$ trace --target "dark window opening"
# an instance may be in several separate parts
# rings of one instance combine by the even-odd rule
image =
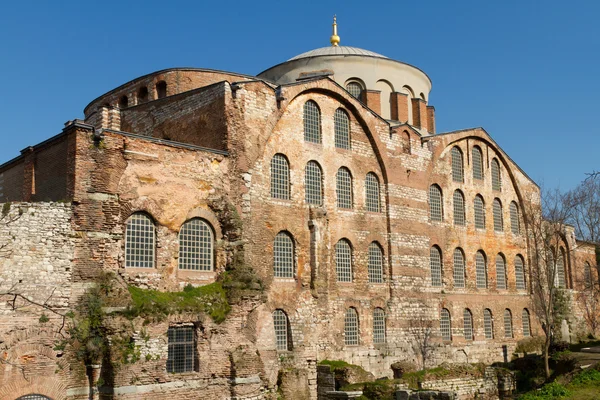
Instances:
[[[167,84],[165,81],[161,81],[156,84],[157,99],[165,98],[167,95]]]

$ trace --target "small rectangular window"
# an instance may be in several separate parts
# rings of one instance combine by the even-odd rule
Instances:
[[[195,330],[194,326],[180,326],[176,327],[169,327],[168,332],[168,349],[167,372],[176,373],[190,372],[195,370],[196,360],[196,349]]]

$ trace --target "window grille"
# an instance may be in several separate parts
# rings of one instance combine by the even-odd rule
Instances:
[[[352,179],[351,175],[348,169],[343,167],[338,170],[336,177],[336,186],[337,202],[338,208],[349,209],[353,209]]]
[[[37,394],[27,394],[29,395],[20,396],[22,397],[17,398],[17,400],[52,400],[52,399],[43,395]]]
[[[350,149],[350,125],[349,118],[345,111],[341,109],[337,109],[334,114],[334,131],[335,147],[345,149]]]
[[[290,184],[289,163],[285,156],[279,154],[275,154],[272,159],[270,164],[271,174],[271,198],[290,200]]]
[[[274,249],[274,276],[278,278],[294,278],[294,247],[292,239],[288,233],[280,232],[275,236],[273,251]]]
[[[556,268],[557,284],[558,288],[565,288],[566,286],[565,273],[564,252],[562,248],[560,250],[560,254],[556,263]]]
[[[588,289],[592,287],[593,283],[592,273],[590,264],[587,261],[584,266],[584,285],[586,289]]]
[[[305,198],[307,203],[310,204],[320,206],[323,204],[323,190],[322,171],[318,163],[314,161],[309,161],[306,166],[305,171]]]
[[[526,289],[525,279],[524,268],[524,264],[523,260],[520,256],[516,256],[515,261],[515,271],[516,283],[516,287],[518,290],[522,290]]]
[[[492,189],[497,191],[501,191],[501,179],[500,166],[498,161],[495,157],[491,163],[492,185]]]
[[[336,267],[337,281],[342,282],[352,282],[352,252],[350,244],[347,240],[342,239],[336,243],[335,248],[335,261]]]
[[[376,308],[373,313],[373,343],[385,343],[386,339],[385,330],[385,314],[382,308]]]
[[[431,185],[429,192],[429,209],[430,217],[431,221],[442,221],[443,217],[442,198],[442,192],[438,185]]]
[[[346,312],[345,317],[345,321],[344,325],[345,327],[344,334],[345,345],[352,346],[359,344],[359,331],[358,316],[357,311],[353,308],[349,308]]]
[[[476,284],[477,288],[487,288],[487,271],[486,260],[484,255],[480,250],[476,254]]]
[[[461,150],[457,147],[453,147],[451,153],[452,177],[454,182],[464,182],[464,175],[463,156]]]
[[[195,331],[193,326],[183,326],[179,327],[170,327],[168,330],[168,349],[167,372],[173,373],[177,373],[194,371],[195,365],[195,354],[196,350],[195,341]]]
[[[153,222],[146,215],[139,213],[135,213],[128,218],[126,225],[125,248],[125,267],[131,267],[154,268],[155,246],[155,228]]]
[[[442,287],[442,270],[441,253],[438,247],[435,246],[430,248],[430,260],[431,278],[432,286],[437,287]]]
[[[354,97],[360,100],[362,91],[362,86],[358,83],[355,82],[351,82],[347,84],[346,88],[349,93]]]
[[[460,190],[456,190],[454,193],[453,198],[454,223],[456,225],[465,226],[465,211],[464,196]]]
[[[481,229],[485,229],[485,209],[484,202],[481,196],[477,195],[474,200],[474,216],[475,228]]]
[[[449,311],[447,309],[443,309],[441,310],[440,321],[440,330],[442,337],[443,341],[451,341],[452,339],[451,328],[451,319]]]
[[[503,221],[502,206],[499,200],[497,198],[493,200],[493,213],[494,231],[497,232],[503,232]]]
[[[453,271],[454,287],[459,288],[465,288],[465,258],[463,253],[460,248],[455,248],[453,256]]]
[[[366,176],[365,182],[366,202],[366,207],[367,211],[376,212],[380,212],[380,198],[379,181],[376,175],[370,172]]]
[[[374,283],[383,283],[383,257],[381,248],[376,242],[372,242],[369,246],[368,253],[368,276],[369,282]]]
[[[488,339],[494,339],[492,314],[489,309],[485,309],[484,312],[484,324],[485,338]]]
[[[512,319],[512,315],[509,309],[505,309],[504,314],[504,327],[505,337],[508,338],[512,338],[513,336]]]
[[[465,309],[463,313],[463,331],[465,340],[470,341],[474,340],[473,339],[473,323],[472,316],[471,312],[467,309]]]
[[[472,159],[473,175],[473,179],[478,180],[483,180],[483,158],[481,148],[475,145],[472,150]]]
[[[518,235],[520,234],[520,230],[519,215],[517,204],[513,201],[512,203],[511,201],[509,208],[510,212],[511,224],[511,230],[513,234]]]
[[[496,276],[497,280],[496,284],[498,289],[506,289],[507,287],[507,278],[505,261],[504,257],[500,254],[498,254],[496,258]]]
[[[305,141],[315,143],[322,143],[321,126],[321,118],[320,111],[317,105],[314,101],[308,100],[304,105],[303,115],[304,125],[304,137]]]
[[[289,325],[287,315],[281,310],[275,310],[273,313],[273,318],[277,350],[284,351],[290,350],[290,344],[288,340],[289,336],[288,325]]]
[[[530,323],[530,317],[529,313],[527,309],[523,309],[522,313],[522,317],[523,337],[527,337],[531,336]]]
[[[210,271],[214,270],[213,237],[213,232],[210,226],[205,221],[195,218],[184,223],[179,234],[179,256],[178,263],[179,269]]]

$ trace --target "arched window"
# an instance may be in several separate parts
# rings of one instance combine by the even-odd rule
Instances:
[[[562,288],[566,288],[565,269],[565,253],[564,248],[561,247],[559,250],[559,255],[556,264],[557,287]]]
[[[452,148],[451,153],[452,177],[454,182],[464,182],[464,171],[463,156],[462,151],[456,146]]]
[[[320,166],[317,162],[313,161],[309,161],[306,166],[305,171],[305,199],[308,204],[320,206],[323,204],[323,190],[322,171]]]
[[[345,167],[341,167],[338,171],[336,175],[336,186],[337,204],[338,208],[349,209],[353,209],[353,200],[352,181],[352,177],[349,170]]]
[[[18,400],[52,400],[51,398],[43,395],[37,394],[29,394],[27,395],[22,396],[18,398],[16,399]]]
[[[304,137],[305,141],[315,143],[322,143],[321,126],[321,116],[320,111],[315,101],[309,100],[304,105],[303,113],[304,129]]]
[[[290,177],[289,164],[287,158],[281,154],[275,154],[272,159],[270,164],[271,182],[271,198],[290,200]]]
[[[472,314],[470,310],[468,309],[464,309],[463,316],[463,332],[465,340],[470,341],[474,340],[473,339],[473,323]]]
[[[505,309],[504,314],[504,326],[505,338],[512,338],[513,336],[512,319],[512,315],[510,310],[509,309]]]
[[[482,251],[478,251],[476,254],[476,284],[477,288],[487,288],[487,272],[486,257]]]
[[[442,263],[441,250],[437,246],[433,246],[430,250],[430,260],[431,278],[432,286],[437,287],[442,287]]]
[[[374,173],[370,172],[366,175],[365,183],[366,207],[367,211],[376,212],[380,212],[380,198],[379,181],[377,177]]]
[[[144,103],[148,101],[148,88],[145,86],[141,86],[143,87],[140,87],[137,93],[137,103],[140,104]]]
[[[122,109],[127,108],[128,106],[128,97],[125,95],[123,95],[119,100],[119,108]]]
[[[348,115],[342,108],[337,108],[334,114],[334,133],[335,147],[345,149],[350,149],[350,124]]]
[[[589,262],[585,262],[584,269],[584,287],[587,289],[593,287],[593,282],[591,266]]]
[[[496,258],[496,276],[497,280],[496,284],[498,289],[507,289],[507,280],[506,265],[504,256],[500,252]]]
[[[179,269],[210,271],[214,270],[214,236],[212,227],[203,220],[195,218],[187,221],[183,224],[179,233],[179,252],[178,265]]]
[[[527,337],[531,336],[530,321],[530,315],[528,310],[527,309],[523,309],[522,314],[522,319],[523,337]]]
[[[440,317],[440,330],[442,338],[445,341],[451,341],[452,339],[451,326],[451,321],[450,312],[446,309],[445,308],[441,310]]]
[[[481,148],[478,146],[474,146],[472,150],[472,166],[473,170],[472,171],[474,180],[483,180],[484,175],[483,170],[483,158]]]
[[[352,307],[347,309],[345,316],[344,325],[344,337],[345,345],[350,346],[354,346],[359,344],[359,325],[358,314],[355,308]]]
[[[287,351],[292,350],[291,331],[289,328],[289,321],[287,316],[285,312],[278,309],[273,312],[273,318],[277,350],[282,351]]]
[[[385,313],[383,309],[379,308],[375,308],[373,314],[373,343],[385,343],[386,339],[386,334],[385,329],[386,331],[385,320]]]
[[[130,267],[153,268],[155,255],[155,226],[151,219],[143,213],[134,213],[128,219],[126,223],[125,248],[125,267]]]
[[[407,154],[411,154],[411,142],[410,135],[408,131],[404,131],[402,137],[403,135],[403,152]]]
[[[160,81],[156,84],[156,88],[157,98],[160,99],[165,98],[167,95],[167,83],[164,81]]]
[[[518,254],[515,258],[515,269],[516,287],[518,290],[522,290],[526,289],[525,275],[524,270],[524,263],[523,258],[519,255]]]
[[[341,239],[336,243],[335,248],[335,260],[337,280],[339,282],[352,282],[352,250],[349,241],[345,239]]]
[[[485,229],[485,206],[484,201],[481,195],[476,195],[474,201],[474,218],[475,228],[480,229]]]
[[[511,230],[513,234],[518,235],[520,234],[519,212],[517,205],[515,201],[511,202],[509,208],[510,212],[511,224]]]
[[[455,248],[453,256],[453,270],[454,288],[465,288],[465,257],[463,251],[459,248]]]
[[[465,210],[464,197],[461,191],[457,189],[453,195],[453,201],[454,221],[454,225],[464,226],[466,221],[465,220]]]
[[[293,278],[295,273],[294,252],[294,246],[292,238],[288,233],[282,231],[277,234],[274,241],[273,251],[274,269],[274,277],[279,278]]]
[[[351,82],[346,85],[346,90],[354,97],[360,100],[361,98],[361,94],[363,89],[361,85],[359,83],[355,82]]]
[[[484,309],[484,326],[485,338],[488,339],[492,339],[494,338],[493,325],[493,320],[491,310],[487,309]]]
[[[380,246],[377,242],[373,242],[369,245],[368,252],[368,278],[369,282],[374,283],[383,283],[383,252]]]
[[[442,221],[443,217],[442,196],[442,192],[439,186],[434,184],[430,186],[429,195],[429,212],[431,221]]]
[[[492,186],[493,191],[494,190],[501,191],[501,177],[500,166],[498,161],[495,157],[491,163]]]
[[[493,213],[494,231],[497,232],[503,232],[503,220],[502,205],[499,199],[495,198],[493,201]]]

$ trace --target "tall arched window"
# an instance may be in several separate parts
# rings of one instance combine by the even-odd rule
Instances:
[[[493,319],[492,315],[491,310],[487,309],[484,309],[484,326],[485,338],[488,339],[492,339],[494,338],[493,327]]]
[[[492,189],[497,191],[501,191],[501,177],[500,166],[498,161],[495,157],[491,163],[492,186]]]
[[[368,252],[368,278],[369,282],[374,283],[383,283],[383,252],[380,246],[377,242],[373,242],[369,245]]]
[[[564,248],[561,247],[559,250],[559,254],[558,259],[556,263],[556,267],[557,285],[560,288],[566,288],[565,259],[565,253]]]
[[[480,229],[485,229],[485,208],[484,201],[481,195],[475,195],[474,204],[474,218],[475,228]]]
[[[432,286],[437,287],[442,287],[442,262],[441,251],[438,246],[433,246],[430,250],[430,262],[431,278]]]
[[[346,90],[354,97],[360,100],[361,98],[361,94],[363,89],[361,85],[359,83],[355,82],[351,82],[346,85]]]
[[[315,143],[322,143],[321,126],[321,116],[319,108],[316,102],[309,100],[304,105],[303,113],[304,129],[304,137],[305,141]]]
[[[137,93],[137,103],[140,104],[144,103],[148,101],[148,94],[149,96],[148,88],[145,86],[141,86]]]
[[[349,241],[345,239],[341,239],[336,243],[335,248],[335,260],[337,280],[339,282],[352,282],[352,250]]]
[[[157,98],[160,99],[165,98],[167,95],[167,83],[164,81],[160,81],[156,83],[156,88]]]
[[[472,171],[474,180],[483,180],[484,175],[483,170],[483,158],[481,148],[478,146],[474,146],[472,150],[472,166],[473,170]]]
[[[497,232],[503,232],[503,218],[502,205],[499,199],[496,197],[493,201],[493,213],[494,231]]]
[[[155,226],[151,219],[146,215],[142,213],[134,213],[128,219],[126,223],[125,246],[125,267],[130,267],[153,268],[155,263]]]
[[[386,339],[385,313],[383,309],[379,308],[375,308],[373,314],[373,343],[385,343]]]
[[[287,316],[284,311],[278,309],[273,312],[273,318],[277,350],[282,351],[287,351],[292,350],[291,332],[289,328],[289,321]]]
[[[305,199],[308,204],[320,206],[323,204],[323,188],[322,171],[320,166],[317,162],[313,161],[309,161],[305,168]]]
[[[509,309],[505,309],[504,314],[504,326],[505,338],[511,338],[513,337],[512,316],[511,312]]]
[[[522,314],[522,319],[523,337],[527,337],[531,336],[530,319],[530,315],[528,310],[527,309],[523,309]]]
[[[128,97],[125,95],[123,95],[119,100],[119,108],[122,109],[127,108],[128,106]]]
[[[526,289],[525,275],[524,270],[524,263],[523,258],[519,255],[518,254],[515,258],[515,269],[516,287],[518,290],[522,290]]]
[[[429,195],[429,212],[431,221],[442,221],[443,219],[442,192],[439,186],[434,184],[430,186]]]
[[[353,200],[352,181],[352,177],[349,170],[345,167],[341,167],[338,171],[336,177],[336,186],[337,204],[338,208],[349,209],[353,209]]]
[[[463,314],[463,332],[465,340],[470,341],[474,340],[473,339],[473,323],[472,314],[470,310],[468,309],[464,309]]]
[[[486,259],[485,254],[481,251],[476,252],[476,284],[477,288],[487,288],[487,270]]]
[[[345,149],[350,149],[350,124],[348,115],[343,109],[339,108],[334,112],[334,135],[335,147]]]
[[[272,159],[270,164],[271,184],[271,198],[290,200],[290,177],[289,164],[287,158],[281,154],[275,154]]]
[[[457,189],[453,195],[453,201],[454,221],[454,225],[464,226],[466,222],[465,219],[465,210],[464,197],[461,191]]]
[[[195,218],[188,221],[183,224],[179,233],[179,254],[178,263],[179,269],[210,271],[214,270],[214,237],[212,228],[205,221],[198,218]]]
[[[519,213],[517,205],[515,201],[511,202],[509,208],[510,212],[511,224],[511,230],[513,234],[518,235],[520,234],[520,230]]]
[[[453,270],[454,288],[465,288],[465,257],[463,251],[459,248],[455,248],[453,256]]]
[[[292,238],[288,233],[282,231],[277,234],[275,238],[273,247],[274,277],[279,278],[293,278],[295,273],[294,256],[294,246]]]
[[[344,337],[345,345],[350,346],[354,346],[359,344],[359,323],[358,314],[355,308],[352,307],[347,309],[345,316],[344,325]]]
[[[441,310],[440,317],[440,330],[442,338],[445,341],[451,341],[452,339],[451,326],[451,319],[450,312],[446,309],[445,308]]]
[[[365,195],[366,199],[365,203],[367,211],[374,212],[381,212],[380,201],[380,190],[379,181],[377,177],[374,173],[370,172],[366,175],[365,184]]]
[[[463,156],[462,151],[456,146],[452,148],[451,153],[452,178],[454,182],[464,182],[464,171]]]
[[[584,267],[584,287],[587,289],[593,287],[593,280],[591,266],[589,262],[585,262]]]
[[[504,256],[500,252],[496,258],[496,267],[497,289],[507,289],[507,280],[506,265]]]

